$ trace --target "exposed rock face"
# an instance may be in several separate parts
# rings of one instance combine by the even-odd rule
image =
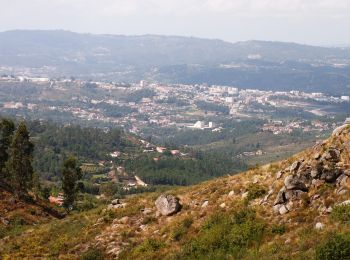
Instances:
[[[174,214],[180,211],[181,210],[181,206],[179,202],[179,199],[172,195],[166,195],[162,194],[164,195],[160,195],[155,202],[156,207],[159,213],[164,216],[169,216]]]

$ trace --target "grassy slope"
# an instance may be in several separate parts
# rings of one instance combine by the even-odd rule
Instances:
[[[73,215],[61,221],[56,220],[46,224],[38,226],[27,232],[11,237],[0,243],[4,256],[17,257],[49,256],[54,257],[59,256],[63,259],[74,259],[86,252],[96,254],[101,252],[109,257],[119,255],[121,259],[191,259],[195,258],[206,259],[227,259],[229,255],[234,258],[253,259],[294,259],[315,258],[317,247],[334,233],[345,233],[350,234],[349,211],[340,218],[335,214],[323,214],[318,209],[326,204],[331,205],[349,199],[349,192],[339,196],[334,193],[335,188],[334,184],[324,184],[317,188],[311,188],[307,198],[303,198],[289,214],[281,215],[273,213],[272,207],[278,190],[282,187],[284,177],[275,181],[278,170],[287,168],[294,160],[303,158],[307,160],[313,158],[314,150],[310,149],[283,161],[256,168],[245,173],[220,178],[189,187],[175,189],[170,192],[179,197],[183,206],[180,212],[170,217],[155,217],[154,201],[160,193],[143,194],[126,199],[127,207],[110,212],[98,210]],[[350,133],[337,137],[331,137],[321,149],[331,146],[350,146]],[[343,166],[350,169],[350,149],[346,148],[342,156]],[[272,189],[273,193],[264,204],[260,205],[262,192]],[[321,231],[314,228],[317,222],[322,222],[325,226]],[[141,210],[148,207],[152,212],[146,215]],[[313,195],[318,195],[321,197],[309,203]],[[208,207],[202,207],[204,200],[208,200]],[[249,200],[242,198],[247,191]],[[230,191],[234,191],[234,195],[229,196]]]

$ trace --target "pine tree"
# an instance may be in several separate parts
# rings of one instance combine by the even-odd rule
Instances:
[[[34,146],[30,140],[29,133],[26,126],[24,122],[21,122],[17,128],[14,134],[10,148],[9,158],[8,162],[7,167],[11,176],[11,185],[17,195],[20,195],[27,192],[31,187],[32,185],[33,169],[32,165],[33,157]]]
[[[76,199],[78,192],[79,188],[78,187],[78,181],[81,177],[81,170],[77,165],[77,161],[75,157],[70,157],[64,162],[62,170],[62,187],[64,194],[64,201],[63,205],[65,209],[69,212],[72,208]]]
[[[6,168],[5,167],[7,162],[9,158],[9,147],[11,143],[13,133],[15,129],[14,123],[11,120],[3,119],[1,120],[0,121],[0,182],[3,181],[7,182],[9,177],[6,172]]]

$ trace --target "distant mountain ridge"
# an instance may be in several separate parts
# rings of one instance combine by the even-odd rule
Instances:
[[[323,60],[327,58],[339,58],[350,57],[350,52],[340,48],[329,48],[304,45],[293,43],[253,41],[230,43],[221,40],[174,36],[146,35],[137,36],[81,34],[65,31],[22,31],[9,31],[0,33],[0,54],[4,62],[28,62],[35,54],[39,60],[38,64],[47,65],[51,63],[69,62],[86,64],[90,62],[105,63],[113,61],[112,65],[154,65],[195,64],[213,64],[229,62],[242,59],[247,59],[249,55],[259,54],[265,60],[270,61],[297,60]]]
[[[143,79],[155,81],[174,83],[204,83],[234,85],[244,88],[253,88],[286,90],[307,88],[311,91],[329,91],[329,87],[335,88],[337,93],[348,93],[350,86],[350,48],[332,48],[311,46],[293,43],[254,41],[231,43],[220,40],[175,36],[146,35],[138,36],[82,34],[64,31],[15,30],[0,33],[0,73],[30,73],[36,75],[45,75],[53,77],[64,76],[76,76],[84,78],[133,82]],[[334,69],[335,65],[340,68]],[[279,74],[283,79],[279,79]]]

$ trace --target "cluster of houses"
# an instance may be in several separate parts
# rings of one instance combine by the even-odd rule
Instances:
[[[265,132],[271,132],[276,135],[283,134],[289,134],[298,129],[304,131],[302,132],[321,131],[326,131],[328,130],[336,127],[336,124],[334,123],[331,124],[329,123],[318,121],[311,121],[309,125],[305,120],[299,120],[291,122],[275,121],[274,121],[264,124],[261,130]]]

